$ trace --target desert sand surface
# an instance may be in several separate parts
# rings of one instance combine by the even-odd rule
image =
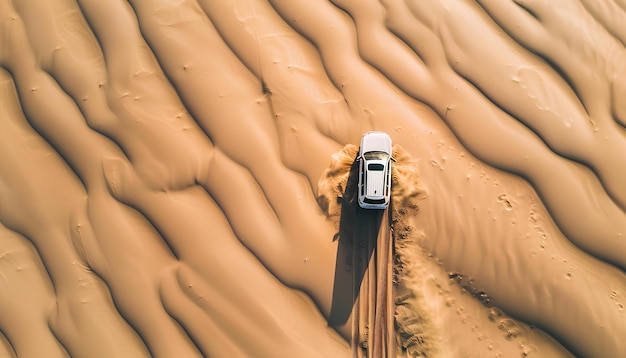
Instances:
[[[626,357],[626,0],[271,0],[83,0],[0,0],[0,357]],[[349,210],[350,173],[361,135],[369,130],[387,131],[394,142],[393,201],[385,213]]]

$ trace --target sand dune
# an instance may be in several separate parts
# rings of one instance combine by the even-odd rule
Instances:
[[[70,1],[0,0],[0,357],[201,357],[326,357],[369,356],[384,343],[379,328],[392,332],[383,351],[391,356],[459,356],[626,357],[626,128],[626,4],[623,0],[493,1],[310,0],[236,1],[189,0]],[[340,203],[361,134],[369,130],[387,131],[396,146],[393,204],[379,232],[345,216],[346,203]],[[394,244],[393,270],[386,269],[381,245],[356,266],[348,266],[344,234],[361,241],[367,235],[372,250],[388,232]],[[352,268],[363,274],[360,299],[337,307],[340,277],[357,277]],[[394,279],[392,301],[384,301],[385,274]],[[361,224],[346,232],[340,222]],[[373,311],[386,305],[385,318]]]

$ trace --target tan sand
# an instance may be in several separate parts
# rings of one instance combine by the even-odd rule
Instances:
[[[159,0],[70,1],[0,0],[0,357],[242,357],[437,356],[626,357],[626,117],[626,3],[622,0],[447,0],[441,1],[363,0],[181,1]],[[361,135],[368,130],[387,131],[395,144],[394,199],[390,210],[346,229],[346,204],[340,202]],[[369,246],[353,246],[339,235],[366,238]]]

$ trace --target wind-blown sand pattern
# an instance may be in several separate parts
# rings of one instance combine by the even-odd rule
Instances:
[[[70,1],[0,0],[0,357],[344,357],[367,354],[362,336],[352,337],[353,325],[363,333],[361,299],[354,311],[336,305],[336,280],[341,270],[340,203],[320,196],[329,180],[346,178],[354,158],[345,152],[368,130],[385,130],[406,154],[398,156],[390,221],[395,245],[393,296],[384,328],[393,330],[396,356],[476,357],[621,357],[626,356],[626,8],[625,0],[444,0],[434,1],[368,0],[183,1],[151,0]],[[371,292],[382,272],[370,264],[361,292]],[[327,175],[333,159],[338,172]]]

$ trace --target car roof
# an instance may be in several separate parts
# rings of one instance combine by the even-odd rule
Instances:
[[[361,144],[360,149],[361,154],[373,151],[381,151],[387,153],[391,155],[391,139],[387,133],[383,132],[376,131],[372,131],[364,134],[361,140]]]

